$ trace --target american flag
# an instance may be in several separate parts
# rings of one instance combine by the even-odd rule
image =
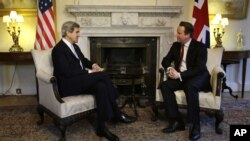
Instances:
[[[55,22],[54,11],[53,7],[52,0],[38,0],[38,16],[36,34],[35,49],[42,50],[49,49],[47,48],[52,48],[55,44]]]
[[[194,4],[193,13],[193,23],[195,31],[193,37],[195,39],[202,42],[203,43],[209,48],[210,46],[210,33],[209,24],[208,9],[208,5],[207,0],[195,0]]]

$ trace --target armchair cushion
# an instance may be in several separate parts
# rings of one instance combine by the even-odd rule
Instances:
[[[95,100],[93,96],[94,95],[89,95],[83,94],[85,95],[70,96],[62,98],[64,102],[64,103],[61,104],[61,108],[60,117],[65,117],[76,114],[93,109],[95,108]]]

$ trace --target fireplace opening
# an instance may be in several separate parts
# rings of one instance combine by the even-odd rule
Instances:
[[[102,59],[101,60],[103,61],[102,64],[109,65],[109,64],[116,65],[140,65],[145,63],[145,53],[146,48],[138,48],[134,47],[122,48],[110,48],[106,47],[108,48],[103,48],[101,55],[102,55]]]
[[[91,60],[95,62],[104,67],[106,72],[111,76],[113,82],[117,85],[119,90],[121,94],[131,93],[131,89],[127,89],[127,87],[131,87],[132,83],[136,84],[135,85],[135,89],[136,93],[141,93],[146,94],[153,96],[155,95],[156,75],[156,63],[157,41],[157,37],[90,37],[90,56]],[[134,80],[131,76],[136,77]]]

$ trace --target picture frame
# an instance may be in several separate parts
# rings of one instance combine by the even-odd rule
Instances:
[[[246,18],[247,14],[248,7],[249,1],[250,0],[208,0],[208,10],[210,15],[216,15],[217,13],[221,13],[223,17],[226,17],[230,19],[242,19]]]
[[[13,10],[17,11],[17,13],[22,15],[26,17],[29,16],[36,16],[37,14],[37,0],[0,0],[0,16],[2,17],[3,15],[7,15],[9,14],[11,10]],[[55,0],[52,0],[53,6],[55,11]]]

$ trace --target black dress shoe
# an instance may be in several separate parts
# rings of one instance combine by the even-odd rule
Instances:
[[[112,133],[106,128],[102,129],[97,129],[97,130],[96,134],[100,137],[104,137],[110,141],[120,141],[119,137]]]
[[[123,123],[132,123],[136,121],[138,119],[136,117],[128,116],[127,114],[123,113],[121,113],[121,115],[118,120]]]
[[[175,121],[171,123],[170,123],[168,127],[163,129],[162,130],[163,133],[172,133],[176,131],[181,131],[185,130],[185,126],[184,123],[178,122],[179,121]]]
[[[189,129],[190,130],[189,135],[189,139],[192,141],[196,141],[201,138],[200,127],[200,125],[196,124],[198,125],[191,125]]]

